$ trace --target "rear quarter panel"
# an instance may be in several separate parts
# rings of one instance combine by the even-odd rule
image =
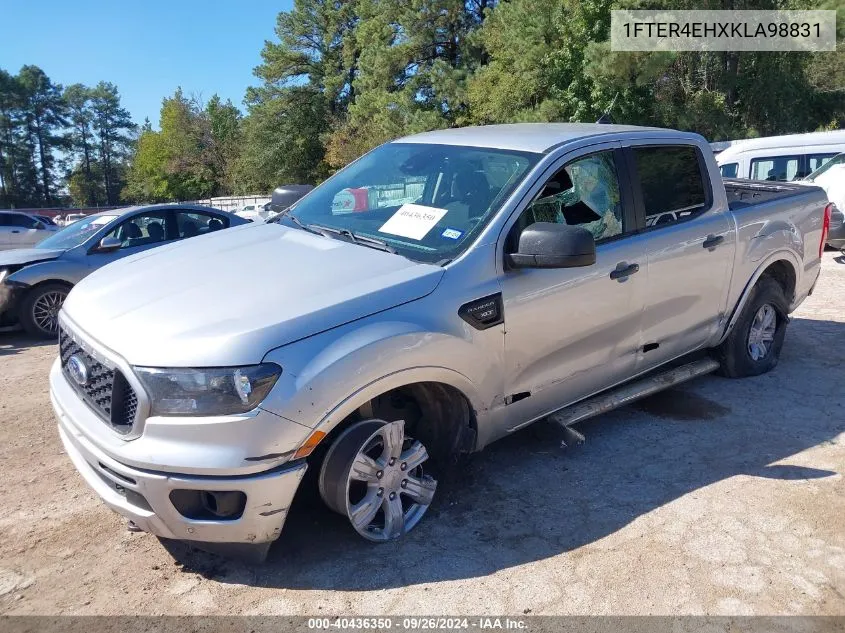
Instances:
[[[820,188],[807,186],[806,191],[800,195],[732,210],[737,226],[737,248],[733,282],[729,291],[728,305],[740,307],[746,292],[772,263],[783,260],[792,266],[796,279],[794,296],[790,298],[790,311],[794,310],[808,294],[819,274],[821,263],[819,249],[826,196]]]

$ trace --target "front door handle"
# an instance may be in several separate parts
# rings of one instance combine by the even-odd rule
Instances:
[[[712,234],[707,236],[707,237],[703,243],[703,248],[708,249],[712,249],[722,243],[725,239],[723,235],[714,235]]]
[[[610,278],[613,280],[623,280],[639,271],[639,265],[635,264],[625,265],[623,261],[617,265],[617,267],[610,274]]]
[[[21,232],[18,230],[13,230],[12,229],[11,233],[17,234]]]

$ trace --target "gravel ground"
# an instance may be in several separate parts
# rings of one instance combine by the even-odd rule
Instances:
[[[126,530],[124,521],[104,507],[79,477],[59,444],[47,391],[46,372],[56,353],[55,345],[36,345],[17,335],[0,335],[0,614],[607,614],[845,614],[845,299],[845,258],[828,251],[819,287],[794,316],[777,370],[765,376],[737,381],[708,376],[579,426],[588,442],[575,448],[560,449],[558,429],[543,422],[490,447],[439,489],[438,500],[418,528],[399,543],[375,545],[359,540],[337,515],[299,503],[265,566],[247,566]]]

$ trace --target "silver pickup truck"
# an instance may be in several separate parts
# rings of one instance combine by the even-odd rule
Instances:
[[[823,190],[808,185],[723,181],[705,139],[692,133],[615,125],[525,124],[435,131],[404,138],[377,148],[332,177],[270,223],[242,226],[130,257],[96,271],[72,289],[60,314],[60,355],[51,369],[50,390],[62,440],[77,469],[108,505],[141,529],[166,538],[231,545],[261,558],[281,532],[292,501],[303,479],[366,540],[397,539],[417,524],[436,496],[438,467],[546,416],[566,426],[664,387],[717,369],[730,378],[760,374],[776,366],[790,313],[810,294],[817,279],[830,211]]]

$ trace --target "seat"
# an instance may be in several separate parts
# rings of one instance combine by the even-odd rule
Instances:
[[[453,176],[451,187],[451,201],[443,205],[448,211],[446,224],[464,229],[469,228],[470,220],[480,217],[488,208],[490,201],[490,187],[486,177],[482,172],[469,168],[457,170]]]
[[[208,223],[208,228],[209,232],[214,231],[220,230],[220,229],[224,228],[224,224],[220,219],[216,218],[212,218]]]
[[[147,226],[147,232],[149,236],[149,239],[148,243],[153,243],[165,240],[164,239],[164,231],[162,225],[158,222],[152,221]]]
[[[182,226],[182,237],[187,238],[192,237],[198,235],[198,229],[196,224],[192,221],[185,221]]]
[[[137,240],[143,237],[142,230],[132,221],[130,221],[125,223],[118,229],[117,236],[124,246],[129,246],[133,240]]]

